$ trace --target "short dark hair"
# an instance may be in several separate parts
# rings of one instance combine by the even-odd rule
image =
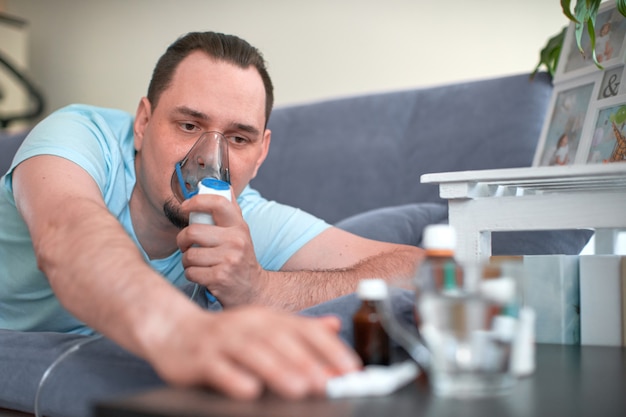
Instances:
[[[147,97],[153,107],[157,106],[159,98],[163,91],[167,89],[171,82],[173,74],[179,63],[191,53],[197,50],[203,51],[213,58],[233,64],[241,68],[255,67],[260,75],[264,85],[266,96],[265,110],[266,124],[269,118],[273,105],[274,98],[272,81],[267,70],[265,61],[260,51],[244,40],[236,36],[213,32],[191,32],[181,37],[171,44],[156,64],[148,89]]]

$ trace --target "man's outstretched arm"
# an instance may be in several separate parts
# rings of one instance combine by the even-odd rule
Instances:
[[[37,156],[22,162],[14,171],[14,193],[17,206],[31,233],[39,267],[46,275],[55,293],[64,307],[79,319],[151,363],[163,378],[173,384],[187,385],[198,384],[212,386],[237,398],[251,398],[259,395],[265,385],[282,395],[295,398],[310,394],[323,392],[325,382],[331,374],[350,371],[358,368],[358,361],[353,352],[346,348],[336,336],[339,325],[334,318],[308,319],[256,307],[245,307],[218,314],[204,312],[147,265],[138,249],[106,207],[96,182],[79,166],[65,159],[53,156]]]

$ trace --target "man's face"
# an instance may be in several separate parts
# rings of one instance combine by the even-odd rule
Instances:
[[[183,158],[203,132],[218,131],[229,140],[229,161],[231,184],[237,197],[254,176],[267,154],[270,141],[270,131],[265,129],[265,90],[260,76],[254,67],[242,69],[231,64],[215,60],[204,53],[198,51],[191,54],[180,63],[173,76],[171,84],[161,95],[155,108],[144,98],[139,106],[135,123],[135,147],[137,151],[137,186],[149,205],[162,213],[163,206],[167,201],[171,208],[177,209],[178,203],[173,194],[170,183],[175,164]]]

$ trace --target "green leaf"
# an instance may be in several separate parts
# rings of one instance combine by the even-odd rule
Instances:
[[[582,36],[585,28],[589,35],[592,58],[595,64],[600,69],[604,69],[597,60],[596,49],[596,36],[595,31],[596,19],[602,0],[576,0],[573,14],[571,8],[572,0],[560,0],[560,4],[564,14],[571,21],[575,22],[575,29],[574,33],[576,44],[583,57],[585,53],[582,47]],[[544,64],[549,72],[553,77],[556,70],[561,49],[565,38],[566,28],[560,33],[550,38],[545,47],[541,50],[539,62],[531,75],[531,79]],[[626,17],[626,0],[615,0],[619,12]]]
[[[595,17],[593,17],[589,19],[587,23],[590,40],[590,44],[592,53],[592,58],[594,62],[599,69],[604,69],[597,59],[596,48],[596,39],[594,26],[595,24]]]
[[[596,50],[596,40],[595,27],[596,19],[600,4],[600,0],[587,0],[588,11],[588,15],[587,28],[589,35],[593,61],[599,69],[603,70],[604,69],[597,59]]]
[[[595,22],[599,9],[601,2],[601,0],[587,0],[588,4],[587,5],[589,12],[589,18],[593,18],[594,22]]]
[[[554,76],[557,67],[560,54],[567,29],[567,27],[564,27],[561,32],[550,38],[540,53],[540,58],[539,62],[531,74],[530,78],[532,79],[543,65],[544,65],[551,76]]]
[[[621,124],[625,122],[626,120],[626,106],[621,106],[617,111],[614,116],[614,120],[617,124]]]
[[[576,20],[580,23],[576,23],[575,28],[575,37],[577,46],[581,54],[585,57],[585,54],[582,45],[582,35],[586,27],[590,40],[592,59],[598,68],[603,69],[603,67],[598,62],[595,49],[595,22],[601,0],[578,0],[574,9]]]
[[[560,0],[561,5],[563,12],[567,18],[574,22],[579,23],[576,18],[572,15],[571,10],[571,0]]]
[[[582,36],[588,17],[588,10],[586,0],[578,0],[574,9],[575,13],[575,18],[576,22],[575,29],[575,37],[577,46],[580,52],[584,56],[584,50],[582,46]]]
[[[617,9],[622,15],[626,17],[626,0],[616,0],[617,8]]]

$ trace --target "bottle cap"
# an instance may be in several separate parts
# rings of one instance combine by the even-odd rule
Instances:
[[[432,224],[434,225],[429,225],[424,229],[423,236],[423,247],[426,249],[436,249],[455,250],[456,246],[456,231],[451,225],[445,224]]]
[[[387,297],[388,290],[386,282],[382,279],[364,279],[359,282],[357,292],[359,298],[363,300],[381,300]]]

